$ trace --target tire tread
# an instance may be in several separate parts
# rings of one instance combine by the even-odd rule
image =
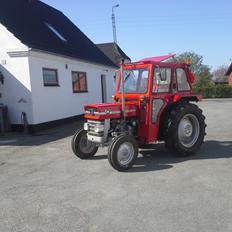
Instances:
[[[205,123],[205,117],[202,113],[202,111],[197,105],[190,103],[179,103],[177,106],[172,109],[168,118],[165,128],[165,147],[173,153],[179,155],[186,156],[195,154],[200,148],[200,147],[204,140],[206,124]],[[179,142],[177,134],[178,127],[180,119],[187,113],[193,113],[198,119],[200,126],[200,134],[198,139],[196,143],[190,148],[183,147]]]

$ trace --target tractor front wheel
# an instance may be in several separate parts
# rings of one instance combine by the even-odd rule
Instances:
[[[108,158],[109,162],[113,168],[119,171],[124,171],[129,169],[132,167],[136,160],[138,155],[138,145],[134,138],[131,136],[125,135],[121,135],[113,140],[109,148],[108,154]]]
[[[75,155],[81,159],[86,159],[90,158],[94,156],[98,150],[98,148],[94,142],[88,141],[87,136],[87,132],[83,129],[79,129],[74,135],[72,139],[72,149]]]

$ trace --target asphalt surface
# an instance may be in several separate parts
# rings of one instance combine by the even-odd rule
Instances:
[[[194,232],[198,231],[211,232],[232,232],[232,99],[227,100],[208,100],[199,104],[204,112],[208,126],[206,140],[201,150],[196,156],[189,158],[178,158],[167,152],[162,144],[158,144],[149,150],[141,150],[136,166],[128,172],[121,173],[112,169],[107,160],[107,150],[102,148],[92,160],[80,160],[73,155],[70,145],[71,136],[78,125],[76,124],[60,127],[53,130],[44,131],[34,136],[12,134],[4,137],[0,137],[0,232],[36,232],[97,231],[101,232],[106,231],[116,232],[125,231]],[[147,154],[146,159],[140,154]]]

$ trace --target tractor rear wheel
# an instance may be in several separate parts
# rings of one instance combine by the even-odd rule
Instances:
[[[72,139],[71,146],[72,144],[72,149],[75,155],[81,159],[86,159],[90,158],[94,156],[98,150],[98,148],[94,142],[88,141],[87,136],[87,131],[83,130],[85,129],[79,129],[74,135]]]
[[[108,153],[108,158],[109,162],[113,168],[119,171],[124,171],[129,169],[132,167],[136,160],[138,155],[138,145],[134,138],[132,136],[126,135],[121,135],[113,140],[109,148]]]
[[[168,149],[175,154],[184,156],[193,155],[200,147],[204,140],[206,123],[205,125],[205,118],[198,106],[194,104],[188,103],[181,103],[174,108],[170,113],[166,126],[165,144]]]

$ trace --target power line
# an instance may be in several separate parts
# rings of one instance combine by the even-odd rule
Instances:
[[[164,26],[180,26],[199,25],[208,25],[215,24],[230,23],[232,22],[232,18],[228,19],[222,19],[204,20],[189,20],[181,21],[168,20],[160,22],[157,21],[153,22],[152,21],[148,22],[142,22],[126,23],[119,23],[118,21],[118,28],[122,29],[123,28],[150,27],[155,26],[159,27]],[[100,24],[86,25],[79,24],[79,27],[86,28],[105,28],[109,26],[111,24],[105,23],[104,24]]]
[[[232,17],[231,13],[219,13],[212,15],[207,15],[199,14],[189,15],[181,14],[171,16],[169,15],[160,15],[145,17],[141,18],[143,19],[142,22],[149,21],[157,21],[159,18],[159,21],[168,20],[173,20],[171,21],[180,20],[188,20],[190,19],[195,20],[200,19],[198,20],[213,19],[225,19],[232,18]],[[92,20],[86,19],[88,20],[78,20],[78,23],[87,25],[98,24],[106,24],[104,23],[108,22],[108,17],[106,17],[104,18]],[[139,19],[137,18],[123,18],[121,16],[119,20],[116,20],[120,23],[128,23],[135,22]],[[141,21],[140,18],[139,21]]]

